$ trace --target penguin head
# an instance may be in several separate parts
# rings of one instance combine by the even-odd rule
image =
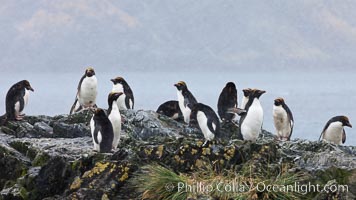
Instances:
[[[230,88],[236,88],[236,85],[232,82],[228,82],[225,87]]]
[[[106,118],[106,114],[104,110],[100,108],[96,108],[94,111],[94,118],[99,119]]]
[[[236,90],[236,85],[232,82],[228,82],[225,87],[226,88],[227,88],[229,92],[234,91],[232,90]]]
[[[123,77],[117,77],[113,79],[110,80],[112,81],[114,85],[119,84],[123,84],[121,85],[127,84]]]
[[[95,73],[95,72],[93,68],[92,67],[88,67],[85,72],[85,74],[87,77],[91,77],[96,74]]]
[[[252,95],[254,98],[258,98],[259,99],[260,98],[262,94],[266,93],[266,91],[257,89],[253,89],[252,94]]]
[[[274,100],[274,104],[275,106],[279,106],[285,104],[284,99],[280,97]]]
[[[182,90],[187,89],[186,83],[184,81],[180,81],[177,83],[173,85],[177,88],[177,89],[181,91]]]
[[[250,94],[252,90],[251,88],[245,88],[247,89],[243,89],[243,92],[245,97],[249,97]]]
[[[350,122],[349,121],[348,117],[344,116],[337,116],[337,118],[336,116],[337,120],[341,122],[343,126],[348,126],[348,127],[352,128],[352,126]]]
[[[108,97],[108,101],[109,107],[114,101],[118,101],[116,100],[124,93],[120,92],[111,92]]]
[[[24,88],[28,90],[34,91],[34,90],[31,86],[29,82],[30,81],[25,80],[18,82],[21,84],[17,85],[21,88]]]

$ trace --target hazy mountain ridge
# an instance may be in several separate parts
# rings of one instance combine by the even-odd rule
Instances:
[[[305,69],[320,68],[335,68],[352,69],[356,59],[356,18],[353,11],[356,6],[356,2],[328,3],[321,1],[280,2],[276,1],[263,2],[227,1],[152,1],[148,2],[136,1],[66,1],[37,1],[32,3],[5,1],[1,8],[1,26],[4,31],[0,33],[0,44],[4,47],[0,49],[0,68],[9,71],[16,69],[28,71],[65,71],[90,65],[111,69],[122,68],[133,70],[164,70],[219,69],[252,68],[260,70],[267,69],[301,68]],[[16,12],[22,7],[23,12]]]

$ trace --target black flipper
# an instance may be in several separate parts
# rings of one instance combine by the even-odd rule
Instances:
[[[125,100],[125,104],[127,109],[132,109],[133,109],[134,105],[135,104],[132,104],[132,108],[130,106],[130,101],[131,97],[127,95],[126,94]],[[132,103],[134,103],[133,101],[132,99]]]
[[[94,140],[96,144],[99,144],[98,137],[98,133],[101,129],[101,126],[99,124],[95,123],[94,127],[95,125],[94,134]]]
[[[124,93],[126,96],[125,100],[125,104],[127,109],[134,109],[134,98],[133,93],[129,85],[126,83],[127,84],[123,84]],[[132,107],[130,107],[130,100],[129,102],[130,98],[132,102]]]
[[[321,141],[324,133],[324,131],[323,131],[320,136],[319,139],[319,141]]]
[[[77,110],[76,107],[76,106],[78,102],[78,98],[76,96],[74,103],[71,108],[70,113],[71,114],[72,114],[81,110],[82,108],[81,104],[78,108]]]
[[[208,117],[207,124],[207,125],[210,131],[215,135],[216,129],[214,131],[213,124],[213,120],[209,118]],[[215,125],[217,129],[217,125],[215,123]]]

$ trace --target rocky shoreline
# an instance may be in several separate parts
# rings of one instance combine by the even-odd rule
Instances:
[[[234,124],[223,124],[222,128],[223,138],[207,146],[202,146],[204,139],[199,130],[158,114],[152,111],[134,110],[121,112],[125,119],[123,126],[123,135],[118,150],[112,153],[104,154],[97,153],[92,151],[93,145],[88,124],[91,116],[87,111],[71,115],[47,116],[26,116],[22,122],[9,122],[0,128],[0,199],[45,199],[49,200],[60,199],[150,199],[149,192],[144,186],[138,186],[137,181],[145,167],[159,165],[170,170],[178,176],[182,175],[189,176],[197,172],[203,171],[205,166],[212,166],[216,172],[227,170],[238,173],[245,171],[248,167],[250,175],[257,174],[270,180],[282,174],[288,175],[303,174],[303,178],[299,182],[304,183],[343,185],[348,185],[348,192],[312,192],[304,194],[303,198],[312,199],[356,199],[356,146],[339,146],[320,142],[297,139],[281,143],[276,141],[271,133],[264,131],[256,143],[238,140],[239,136],[238,129]],[[225,199],[214,194],[202,194],[186,193],[190,199]],[[259,192],[251,194],[245,194],[258,199],[266,199],[266,193]],[[164,199],[162,194],[159,198]]]

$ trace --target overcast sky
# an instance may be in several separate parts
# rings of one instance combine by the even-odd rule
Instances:
[[[337,1],[312,0],[280,1],[192,0],[152,0],[148,1],[128,0],[111,1],[107,0],[0,0],[0,69],[8,71],[19,70],[26,71],[70,71],[74,68],[81,72],[86,66],[90,65],[96,68],[135,70],[149,70],[234,69],[252,68],[257,69],[311,68],[344,69],[352,69],[356,60],[356,1],[349,0]]]

